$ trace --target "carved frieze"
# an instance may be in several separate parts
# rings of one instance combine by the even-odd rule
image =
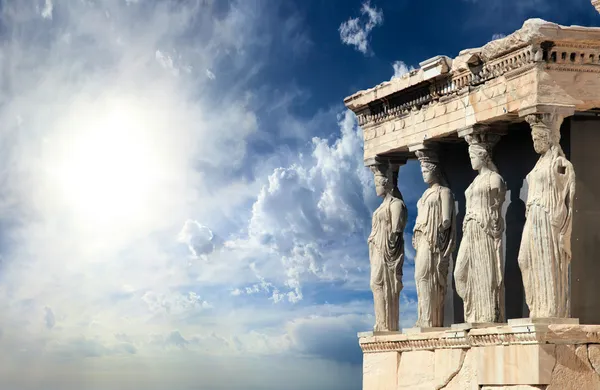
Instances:
[[[396,351],[401,352],[420,350],[426,350],[480,347],[498,345],[556,344],[583,344],[600,342],[600,325],[574,325],[552,324],[542,326],[538,325],[516,326],[507,325],[461,331],[450,329],[440,332],[431,332],[416,334],[404,334],[400,333],[380,336],[360,337],[359,343],[363,353],[372,353]]]
[[[424,63],[442,64],[441,70],[431,73],[429,68],[417,69],[401,78],[386,82],[368,90],[359,92],[345,99],[345,104],[357,114],[359,124],[365,132],[365,159],[392,151],[403,151],[412,143],[426,139],[447,137],[460,128],[478,123],[519,120],[517,113],[524,107],[545,103],[574,104],[578,110],[587,110],[596,106],[600,98],[600,83],[593,80],[593,74],[600,73],[600,28],[589,28],[576,26],[566,27],[536,19],[526,21],[520,30],[504,38],[493,41],[480,48],[465,50],[453,59],[433,59]],[[390,129],[374,135],[367,130],[392,122],[393,132],[398,134],[393,138],[389,137]]]

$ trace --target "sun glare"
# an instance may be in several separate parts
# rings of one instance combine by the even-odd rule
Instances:
[[[55,157],[51,169],[55,185],[69,209],[81,221],[98,226],[130,222],[150,211],[152,194],[157,189],[160,171],[158,143],[153,138],[152,125],[136,107],[124,104],[116,105],[112,104],[100,117],[98,113],[79,114],[67,129],[61,131],[53,143]]]

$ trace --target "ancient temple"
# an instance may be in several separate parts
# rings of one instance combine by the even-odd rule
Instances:
[[[454,59],[441,55],[419,63],[420,68],[344,99],[346,106],[354,112],[364,133],[364,161],[380,179],[377,193],[385,199],[373,219],[374,232],[369,240],[377,329],[359,334],[359,342],[364,354],[363,389],[483,389],[487,390],[564,389],[600,389],[600,230],[598,223],[600,208],[600,28],[568,27],[533,18],[512,34],[475,49],[464,50]],[[398,169],[412,158],[419,161],[424,180],[429,186],[419,201],[412,244],[398,239],[406,223],[402,200],[403,182],[397,182]],[[413,329],[400,329],[395,306],[401,286],[403,253],[399,243],[416,247],[415,272],[420,315]]]

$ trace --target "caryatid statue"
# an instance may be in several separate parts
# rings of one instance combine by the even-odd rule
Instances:
[[[399,331],[399,295],[403,287],[402,283],[404,256],[404,239],[403,235],[407,220],[407,210],[401,194],[396,185],[396,178],[397,172],[392,164],[384,163],[371,166],[373,172],[377,196],[384,198],[381,204],[373,213],[372,222],[372,230],[368,239],[371,271],[370,285],[373,293],[375,313],[375,322],[374,331]]]
[[[506,192],[506,185],[492,160],[492,149],[499,139],[500,135],[489,133],[481,133],[464,136],[469,145],[469,152],[472,168],[479,173],[465,192],[466,202],[466,209],[463,225],[463,234],[455,265],[454,275],[457,294],[463,299],[465,323],[483,323],[504,322],[503,280],[504,268],[502,248],[502,237],[504,229],[504,221],[501,214]]]
[[[575,173],[572,165],[566,158],[560,144],[560,127],[563,118],[555,113],[527,115],[526,119],[532,129],[532,135],[535,152],[541,155],[534,168],[527,176],[528,192],[526,206],[526,219],[518,259],[519,266],[522,272],[527,304],[532,318],[565,318],[570,316],[569,299],[569,268],[571,257],[571,239],[573,208],[573,202],[575,194]]]
[[[449,264],[456,241],[456,228],[454,204],[454,197],[440,168],[437,154],[432,150],[426,149],[415,152],[421,164],[421,169],[424,180],[429,186],[417,203],[417,215],[413,235],[413,245],[416,251],[415,262],[415,276],[418,301],[418,318],[416,326],[421,327],[443,327],[444,302]]]

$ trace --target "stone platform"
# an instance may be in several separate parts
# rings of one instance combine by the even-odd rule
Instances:
[[[363,390],[558,390],[577,390],[600,389],[600,325],[558,324],[546,324],[533,321],[518,321],[514,324],[469,329],[449,328],[435,332],[374,334],[366,332],[359,334],[359,342],[364,354],[363,365]]]

